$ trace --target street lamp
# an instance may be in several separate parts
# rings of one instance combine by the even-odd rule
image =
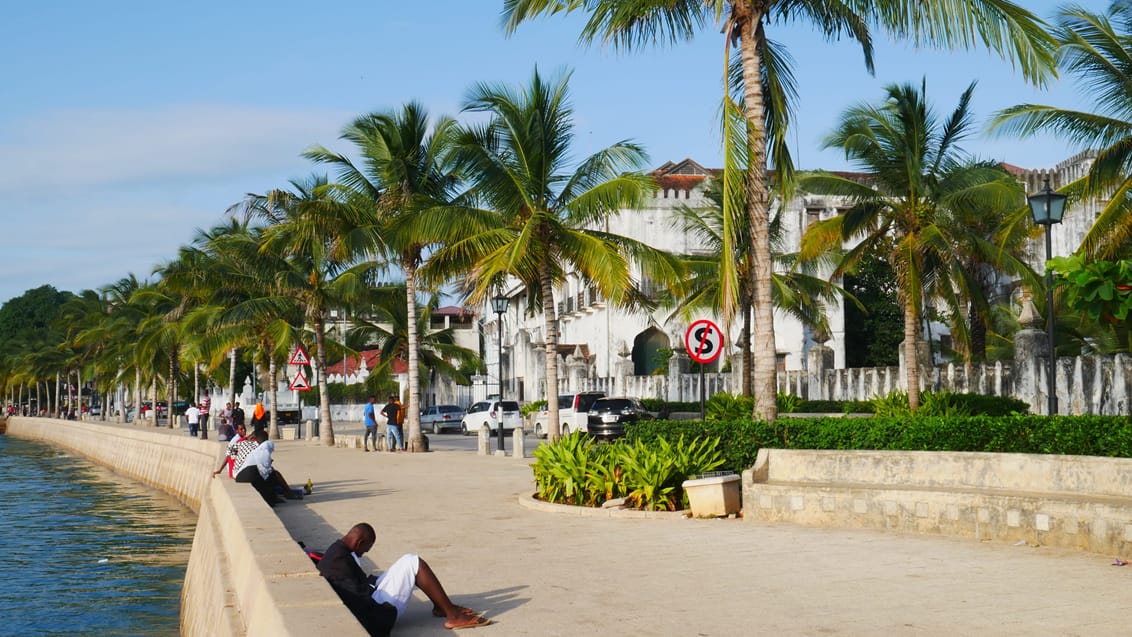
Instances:
[[[1049,354],[1047,372],[1047,381],[1048,415],[1057,415],[1056,374],[1056,365],[1052,271],[1047,264],[1052,257],[1051,225],[1062,222],[1067,196],[1053,191],[1050,186],[1049,177],[1045,176],[1043,190],[1027,197],[1036,224],[1045,226],[1047,305],[1047,334]]]
[[[502,322],[503,314],[507,311],[508,305],[508,298],[504,296],[497,296],[492,298],[492,306],[494,311],[497,315],[498,331],[498,370],[499,392],[499,414],[497,422],[498,442],[498,448],[500,452],[504,452],[503,415],[503,372],[502,349],[503,326]]]

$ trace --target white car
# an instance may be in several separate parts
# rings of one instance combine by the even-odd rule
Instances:
[[[588,431],[588,412],[594,401],[605,396],[604,392],[581,392],[558,396],[560,434],[565,436],[574,431]],[[534,433],[537,438],[543,438],[547,437],[548,410],[540,410],[534,420]]]
[[[504,432],[522,427],[519,404],[515,401],[506,401],[490,400],[478,402],[469,407],[461,422],[460,428],[462,435],[476,434],[485,428],[492,433],[497,432],[499,427],[499,420],[502,419]]]

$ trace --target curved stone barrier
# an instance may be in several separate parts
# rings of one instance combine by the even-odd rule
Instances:
[[[761,449],[754,466],[743,473],[743,518],[752,521],[785,521],[804,525],[885,529],[1078,548],[1094,552],[1121,555],[1132,553],[1132,459],[1082,456],[956,452],[834,451]]]
[[[43,441],[72,451],[125,476],[169,493],[199,514],[182,593],[181,634],[189,636],[288,635],[304,636],[317,634],[364,635],[364,631],[315,569],[270,507],[248,486],[209,476],[219,462],[221,443],[172,434],[167,430],[38,418],[13,417],[8,420],[8,435]]]

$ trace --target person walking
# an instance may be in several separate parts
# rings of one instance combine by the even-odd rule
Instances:
[[[198,434],[200,415],[200,411],[195,403],[190,403],[185,412],[186,419],[188,423],[190,437],[196,437]]]
[[[364,442],[364,451],[369,452],[369,441],[372,435],[374,451],[379,451],[378,440],[378,431],[376,417],[376,396],[370,395],[364,410],[364,423],[365,427]]]
[[[231,423],[233,427],[237,427],[240,425],[245,424],[245,412],[241,407],[239,402],[235,402],[231,414]]]
[[[199,418],[201,435],[201,439],[207,439],[207,426],[210,418],[211,400],[209,393],[206,389],[203,396],[199,402],[199,407],[200,413]]]
[[[402,429],[400,424],[401,420],[400,412],[402,407],[395,395],[390,395],[388,403],[382,408],[382,413],[387,419],[387,443],[390,452],[394,452],[400,449],[402,445]]]

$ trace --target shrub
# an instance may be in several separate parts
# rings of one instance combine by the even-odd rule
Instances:
[[[520,407],[520,413],[523,418],[534,412],[545,410],[547,407],[547,400],[541,399],[542,400],[537,400]]]

